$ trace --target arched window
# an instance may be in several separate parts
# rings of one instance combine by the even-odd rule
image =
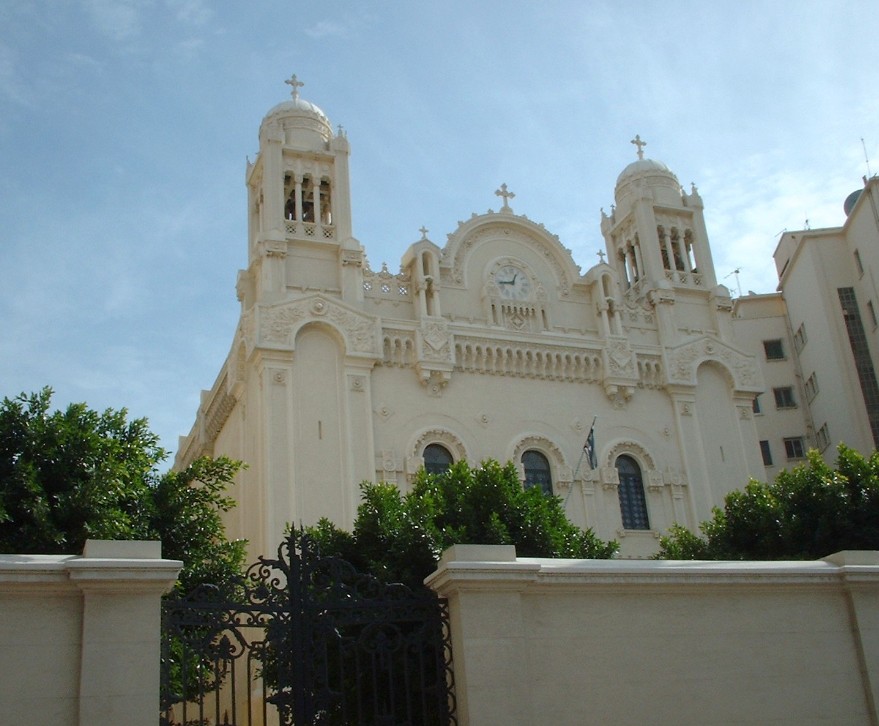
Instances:
[[[630,456],[622,455],[617,458],[616,465],[619,475],[619,497],[623,528],[633,530],[649,530],[649,522],[641,470],[637,462]]]
[[[440,474],[446,472],[453,462],[452,456],[448,449],[439,444],[433,443],[426,446],[423,453],[424,467],[427,472],[433,474]]]
[[[549,462],[546,456],[540,452],[535,450],[527,450],[522,454],[521,461],[524,467],[525,479],[524,487],[538,486],[545,494],[552,495],[553,493],[551,471]]]

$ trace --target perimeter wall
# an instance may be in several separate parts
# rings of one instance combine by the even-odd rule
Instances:
[[[458,545],[447,550],[428,584],[449,600],[459,724],[463,725],[612,724],[791,724],[878,724],[876,698],[879,693],[879,552],[845,552],[814,562],[707,562],[517,559],[514,546]]]
[[[27,555],[0,555],[0,724],[71,726],[156,726],[159,717],[160,596],[172,587],[183,563],[161,559],[159,542],[88,541],[83,556]]]

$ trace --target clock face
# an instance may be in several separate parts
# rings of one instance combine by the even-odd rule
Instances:
[[[529,297],[531,290],[531,284],[528,275],[520,268],[514,265],[507,264],[503,266],[496,271],[494,275],[494,279],[502,298],[513,300],[523,300]]]

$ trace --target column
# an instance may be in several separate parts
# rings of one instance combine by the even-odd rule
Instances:
[[[88,540],[83,557],[67,562],[70,578],[83,593],[82,642],[79,694],[79,723],[91,726],[154,726],[159,716],[161,613],[161,596],[173,586],[182,563],[177,561],[161,560],[161,542],[127,542]]]
[[[300,222],[302,221],[302,175],[297,173],[294,176],[294,192],[295,214],[295,221]]]

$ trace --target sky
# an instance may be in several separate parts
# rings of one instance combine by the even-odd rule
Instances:
[[[510,206],[558,235],[584,273],[599,260],[601,208],[610,210],[616,177],[637,156],[630,140],[637,134],[646,141],[645,156],[665,162],[687,189],[695,182],[701,196],[718,279],[735,294],[772,292],[778,284],[772,257],[781,231],[842,225],[844,198],[879,168],[879,86],[873,61],[879,28],[876,0],[739,2],[534,1],[352,2],[161,0],[17,0],[0,5],[0,398],[53,387],[55,408],[82,401],[97,410],[126,408],[132,417],[145,417],[171,456],[194,422],[202,389],[210,389],[231,345],[240,310],[235,293],[236,272],[246,265],[245,161],[256,154],[258,126],[267,110],[290,96],[284,81],[294,73],[306,84],[300,94],[344,127],[349,140],[354,231],[374,269],[398,270],[402,254],[424,227],[441,247],[460,220],[501,206],[493,192],[504,182],[515,195]]]

